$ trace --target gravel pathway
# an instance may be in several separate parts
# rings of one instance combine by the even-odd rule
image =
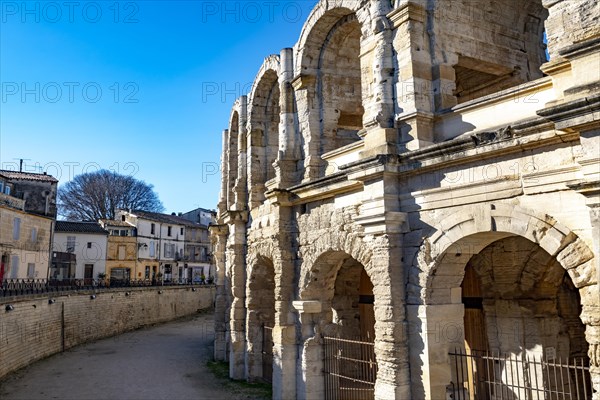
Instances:
[[[207,365],[212,356],[213,314],[201,314],[190,318],[123,334],[119,336],[80,346],[36,363],[4,378],[0,384],[0,400],[40,400],[44,399],[75,400],[140,400],[167,399],[172,400],[197,399],[264,399],[264,387],[261,393],[248,385],[233,383],[214,375]]]

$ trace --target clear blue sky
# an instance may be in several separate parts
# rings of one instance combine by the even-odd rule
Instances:
[[[232,104],[238,96],[247,92],[265,57],[295,44],[302,26],[317,0],[288,1],[122,1],[28,2],[0,0],[0,166],[11,170],[23,157],[28,171],[33,171],[36,164],[65,183],[75,174],[103,168],[134,176],[153,185],[168,212],[188,211],[196,207],[216,208],[220,183],[219,173],[222,130],[226,128]]]

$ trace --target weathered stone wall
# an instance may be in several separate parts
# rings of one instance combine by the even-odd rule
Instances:
[[[215,291],[215,287],[185,287],[177,288],[166,287],[162,288],[133,288],[95,293],[96,299],[89,298],[94,292],[87,292],[58,296],[49,295],[26,298],[2,299],[1,304],[0,331],[0,378],[11,372],[51,355],[81,344],[158,323],[165,322],[212,308]],[[4,311],[7,303],[15,308],[11,311]],[[49,299],[53,299],[54,303],[50,304]]]
[[[223,149],[224,172],[217,227],[213,227],[223,282],[215,346],[221,357],[228,345],[231,377],[252,380],[262,377],[263,324],[273,324],[273,398],[324,398],[322,335],[355,335],[367,320],[374,326],[378,372],[373,394],[376,399],[434,399],[451,397],[448,388],[455,381],[449,351],[465,347],[466,311],[462,289],[464,274],[483,262],[481,306],[488,332],[485,345],[504,352],[520,346],[539,353],[552,346],[563,357],[589,356],[596,400],[600,400],[599,242],[600,200],[598,90],[598,25],[589,22],[600,15],[600,6],[591,0],[456,1],[438,0],[321,0],[309,16],[295,46],[265,59],[250,93],[236,101]],[[361,318],[360,297],[371,299],[374,319]],[[371,296],[356,291],[364,273],[373,285]],[[503,336],[502,332],[516,327],[530,334],[526,339]],[[547,35],[550,61],[546,61],[543,33]],[[275,122],[278,126],[278,152],[274,154]]]

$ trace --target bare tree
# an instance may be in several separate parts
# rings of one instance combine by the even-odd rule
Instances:
[[[74,179],[61,186],[58,191],[58,200],[59,214],[69,220],[81,220],[88,221],[102,219],[115,219],[115,209],[131,209],[155,212],[162,212],[164,208],[157,195],[153,190],[153,186],[130,176],[122,175],[106,170],[76,175]]]

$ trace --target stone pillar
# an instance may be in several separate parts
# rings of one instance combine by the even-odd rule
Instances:
[[[226,311],[229,307],[229,302],[226,285],[225,260],[225,253],[228,233],[228,229],[227,225],[211,225],[209,228],[213,245],[213,255],[216,268],[216,274],[215,278],[216,290],[214,322],[215,337],[214,342],[214,359],[218,361],[225,361],[227,358],[226,352],[227,344],[227,327],[229,320],[229,316]]]
[[[316,72],[312,71],[309,73],[304,73],[295,77],[292,83],[296,98],[298,120],[299,130],[303,136],[304,142],[304,171],[302,181],[306,182],[315,179],[319,177],[322,164],[322,160],[319,155],[320,145],[320,115],[318,107],[319,103],[317,99],[316,82]]]
[[[230,277],[232,298],[230,312],[230,332],[231,338],[229,356],[230,377],[233,379],[246,379],[245,370],[246,333],[245,331],[246,309],[245,305],[246,297],[246,224],[248,217],[246,212],[238,212],[230,211],[228,215],[229,232],[229,236],[227,244],[227,272]]]
[[[370,7],[369,11],[372,16],[372,24],[369,28],[371,35],[361,43],[361,53],[366,54],[368,49],[372,51],[372,55],[364,60],[361,56],[361,64],[370,62],[371,77],[363,76],[363,91],[367,92],[368,96],[363,96],[366,108],[363,120],[363,124],[366,131],[364,156],[370,155],[396,153],[396,146],[398,142],[398,133],[394,126],[394,92],[393,83],[394,67],[391,24],[386,15],[390,10],[390,1],[375,0],[370,2]],[[363,70],[367,69],[363,64]]]
[[[238,166],[237,177],[234,190],[235,192],[235,204],[233,209],[239,211],[246,210],[248,201],[247,178],[247,123],[248,119],[247,110],[247,96],[243,95],[238,101],[239,103],[239,116],[238,139]]]
[[[599,285],[597,284],[580,289],[581,299],[583,305],[582,310],[581,318],[586,326],[585,336],[588,343],[588,354],[590,365],[590,372],[593,391],[592,396],[592,400],[600,400],[600,294]]]
[[[229,131],[224,129],[222,136],[222,141],[221,170],[221,186],[218,206],[218,210],[219,216],[223,214],[227,209],[228,179],[229,181],[228,170],[228,151]]]
[[[299,315],[301,333],[300,334],[300,355],[297,361],[296,387],[297,397],[301,399],[312,400],[316,400],[323,399],[325,394],[323,371],[323,353],[322,342],[318,326],[322,308],[321,302],[317,301],[294,301],[293,306]]]
[[[273,332],[273,378],[272,387],[274,399],[282,399],[291,400],[296,399],[296,364],[297,360],[296,325],[281,325],[276,323]],[[276,308],[280,309],[280,305],[276,305]],[[286,308],[290,303],[286,302]]]
[[[281,111],[279,129],[279,150],[278,157],[275,164],[277,188],[284,188],[289,187],[296,183],[297,179],[297,162],[301,159],[300,154],[300,141],[298,137],[298,124],[295,100],[294,89],[292,85],[293,77],[293,49],[288,48],[281,50],[280,61],[281,68],[279,77],[280,95],[280,107]]]
[[[297,234],[293,211],[289,199],[289,192],[278,192],[274,203],[278,217],[278,234],[275,258],[275,307],[276,311],[275,320],[275,327],[273,331],[273,353],[274,359],[273,382],[273,397],[277,399],[296,399],[296,367],[297,359],[296,322],[295,310],[291,307],[296,289],[295,284],[295,265],[297,250],[294,245]]]
[[[388,15],[392,28],[392,40],[395,53],[396,70],[394,78],[396,103],[395,116],[395,126],[399,131],[399,142],[402,150],[416,150],[427,146],[434,142],[433,127],[433,117],[435,110],[449,107],[457,103],[452,93],[454,82],[454,72],[449,60],[443,65],[434,65],[440,62],[437,58],[436,49],[432,48],[427,31],[428,14],[424,2],[410,1],[398,2],[396,8]]]
[[[364,197],[360,214],[355,218],[355,222],[363,226],[365,235],[369,235],[372,239],[373,255],[367,272],[373,284],[376,337],[375,342],[375,349],[378,366],[378,373],[375,388],[375,399],[389,399],[420,398],[411,396],[409,359],[409,347],[407,343],[403,251],[403,233],[408,231],[408,219],[405,213],[400,212],[398,176],[395,172],[385,172],[389,165],[378,165],[350,175],[348,179],[355,179],[364,182]]]

